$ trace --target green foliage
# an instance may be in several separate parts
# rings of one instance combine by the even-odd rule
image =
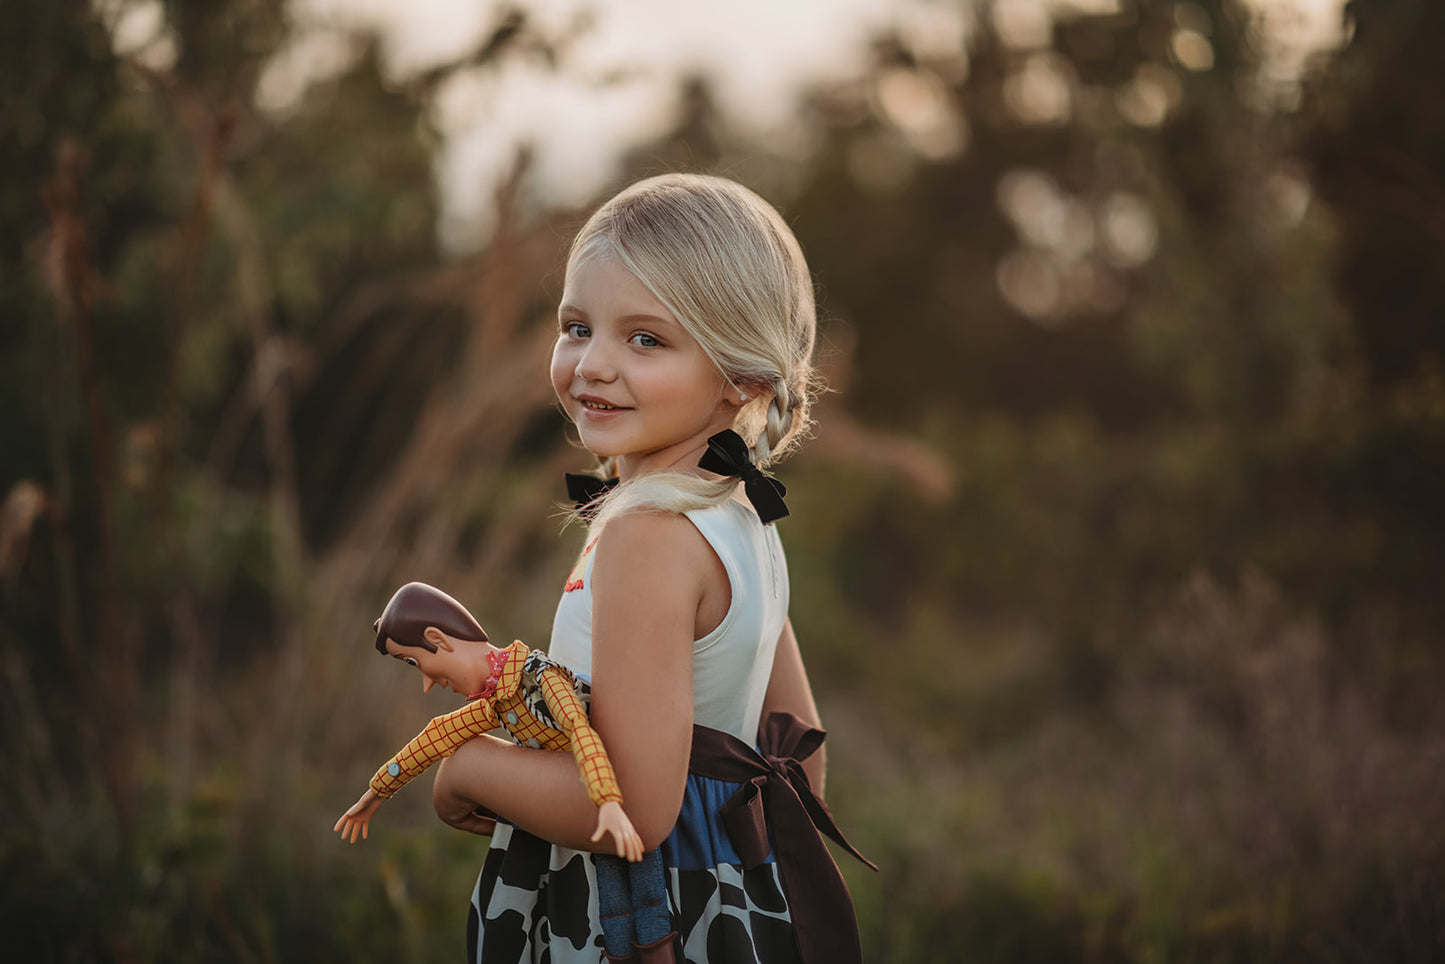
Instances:
[[[466,930],[466,899],[485,848],[417,827],[386,843],[370,841],[363,853],[335,855],[341,844],[330,838],[298,849],[296,840],[270,837],[239,848],[226,815],[231,801],[217,799],[169,836],[143,841],[144,856],[136,861],[115,854],[99,839],[78,840],[74,853],[41,854],[26,846],[7,848],[0,865],[6,872],[4,899],[11,952],[23,960],[311,960],[331,957],[344,947],[348,957],[362,961],[441,960],[454,957]]]

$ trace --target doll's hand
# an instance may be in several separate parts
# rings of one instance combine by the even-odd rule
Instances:
[[[345,839],[350,834],[349,842],[354,843],[359,832],[363,839],[367,839],[370,819],[384,800],[369,788],[362,796],[337,822],[333,829]]]
[[[593,843],[600,841],[605,834],[611,834],[614,843],[616,856],[623,857],[632,862],[641,861],[644,853],[641,838],[618,802],[609,801],[599,808],[597,829],[591,838]]]

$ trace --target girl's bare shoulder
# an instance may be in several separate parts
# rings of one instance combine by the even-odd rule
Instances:
[[[702,534],[683,514],[661,510],[630,510],[608,520],[598,537],[595,551],[597,556],[594,579],[638,577],[682,584],[702,582],[712,573],[716,558],[714,551]]]
[[[614,557],[699,551],[711,551],[706,539],[684,514],[658,509],[636,509],[626,511],[608,520],[597,538],[596,550],[600,559],[603,553]]]

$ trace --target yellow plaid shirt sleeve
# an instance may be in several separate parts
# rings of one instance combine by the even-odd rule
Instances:
[[[499,726],[489,700],[481,699],[469,703],[457,710],[434,719],[390,761],[379,769],[371,781],[370,787],[380,798],[389,798],[416,776],[443,758],[451,755],[464,743]]]
[[[586,711],[566,674],[549,668],[541,673],[540,680],[545,700],[562,730],[570,737],[572,751],[590,799],[598,807],[607,802],[622,803],[622,796],[610,760],[600,737],[590,725]]]

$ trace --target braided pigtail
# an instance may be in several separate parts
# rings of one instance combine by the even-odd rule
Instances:
[[[778,459],[783,453],[795,423],[794,396],[780,379],[773,391],[772,397],[767,402],[760,429],[752,446],[753,460],[758,467],[765,467]]]

